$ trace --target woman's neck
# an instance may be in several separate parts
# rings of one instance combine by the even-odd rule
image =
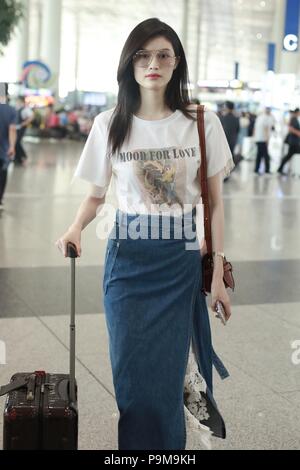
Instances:
[[[150,120],[156,120],[163,119],[171,115],[173,111],[166,105],[164,98],[164,94],[160,93],[154,92],[154,90],[141,90],[141,102],[139,107],[135,115],[140,118]]]

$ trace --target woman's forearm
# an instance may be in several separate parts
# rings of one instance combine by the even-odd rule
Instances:
[[[211,218],[212,240],[212,246],[213,252],[223,252],[224,248],[224,211],[223,202],[221,199],[216,206],[211,207]],[[223,267],[223,260],[221,256],[214,256],[214,266],[213,279],[222,279],[224,274]]]
[[[82,202],[78,209],[78,210],[73,223],[71,225],[70,229],[79,229],[81,232],[96,216],[98,211],[99,206],[103,205],[105,201],[105,195],[102,199],[91,196],[87,196]]]

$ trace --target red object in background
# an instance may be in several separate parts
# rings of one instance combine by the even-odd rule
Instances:
[[[49,128],[54,128],[59,126],[60,124],[59,116],[57,114],[53,113],[47,118],[46,123],[46,127]]]
[[[77,122],[77,117],[76,113],[75,113],[71,111],[68,113],[68,117],[69,123],[73,124]]]

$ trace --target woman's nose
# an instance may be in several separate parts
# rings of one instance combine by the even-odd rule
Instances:
[[[157,54],[153,54],[153,55],[149,64],[148,67],[153,68],[158,68],[159,64],[159,61],[157,57]]]

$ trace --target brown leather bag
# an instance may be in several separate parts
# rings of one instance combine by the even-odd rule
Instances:
[[[207,252],[202,259],[202,273],[203,285],[202,289],[204,293],[210,293],[212,281],[214,265],[212,250],[211,221],[208,197],[207,174],[206,146],[205,139],[204,116],[204,106],[201,105],[197,107],[197,115],[198,129],[201,153],[201,163],[200,168],[198,171],[199,176],[202,200],[204,208],[204,234],[207,248]],[[223,260],[224,274],[223,280],[226,288],[229,287],[234,291],[235,283],[232,272],[233,271],[232,264],[224,258]]]

